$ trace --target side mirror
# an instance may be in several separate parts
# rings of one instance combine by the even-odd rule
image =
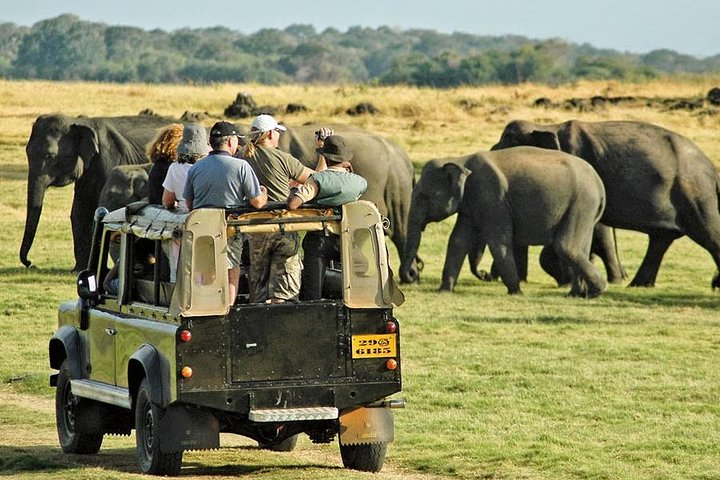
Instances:
[[[77,291],[80,298],[84,300],[97,300],[99,296],[96,277],[94,273],[89,270],[83,270],[78,274],[77,281]]]

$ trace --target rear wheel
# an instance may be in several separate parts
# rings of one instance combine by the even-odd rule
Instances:
[[[163,409],[157,406],[151,402],[149,385],[147,379],[143,379],[138,390],[135,415],[136,443],[140,467],[143,473],[158,475],[173,476],[180,474],[183,452],[163,452],[160,447],[160,440],[157,429],[158,423],[164,413]]]
[[[93,415],[98,415],[99,409],[92,406],[90,400],[78,398],[72,393],[70,380],[71,376],[68,359],[61,364],[58,378],[56,392],[56,421],[59,441],[63,452],[78,454],[94,454],[98,452],[103,440],[103,431],[93,432],[79,432],[76,428],[81,420],[84,425],[95,425],[101,428],[101,418],[88,418]]]
[[[344,445],[340,444],[340,450],[343,464],[345,468],[370,472],[378,472],[382,469],[387,449],[387,443],[378,443],[354,445]]]

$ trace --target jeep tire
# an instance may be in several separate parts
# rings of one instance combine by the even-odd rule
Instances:
[[[177,452],[163,452],[160,447],[161,441],[158,435],[157,425],[164,414],[164,410],[151,402],[149,384],[146,378],[141,381],[138,392],[135,413],[136,443],[140,467],[143,473],[166,476],[175,476],[180,473],[183,454],[182,450]]]
[[[387,442],[377,443],[353,445],[344,445],[340,444],[340,449],[342,461],[345,468],[362,471],[371,472],[378,472],[382,469],[387,449]]]
[[[95,425],[101,428],[102,423],[100,418],[91,419],[86,417],[93,415],[99,415],[99,409],[91,408],[90,401],[76,397],[71,391],[71,374],[68,359],[62,362],[59,372],[57,382],[55,405],[58,436],[63,453],[84,454],[94,454],[98,452],[103,440],[103,432],[78,432],[75,427],[79,424],[78,420],[82,419],[84,425]]]

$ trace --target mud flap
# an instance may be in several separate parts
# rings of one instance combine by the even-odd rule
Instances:
[[[362,407],[342,412],[340,416],[340,430],[339,440],[341,445],[354,445],[363,444],[386,443],[394,441],[394,419],[393,414],[389,408],[366,408]]]
[[[192,450],[215,449],[219,448],[219,422],[215,416],[206,411],[177,406],[168,407],[159,422],[157,430],[161,443],[161,450],[167,452],[174,452],[184,450]]]

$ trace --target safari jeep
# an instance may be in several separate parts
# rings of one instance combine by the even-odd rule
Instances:
[[[89,268],[78,275],[78,300],[63,303],[59,309],[58,328],[49,342],[50,367],[59,371],[49,377],[56,388],[56,421],[61,448],[66,453],[97,454],[105,434],[130,434],[134,427],[140,467],[145,474],[174,475],[180,473],[183,451],[220,448],[220,432],[239,434],[257,441],[260,447],[280,451],[292,451],[300,434],[307,434],[314,443],[329,443],[337,437],[344,467],[373,472],[381,470],[388,443],[394,439],[393,408],[404,406],[404,400],[387,398],[401,390],[400,327],[392,308],[402,302],[402,295],[396,288],[389,268],[381,217],[373,204],[362,200],[333,209],[310,208],[288,211],[281,208],[249,211],[202,209],[180,215],[154,206],[134,205],[109,213],[101,208],[96,213]],[[229,301],[226,257],[227,236],[239,231],[243,233],[323,230],[340,236],[342,267],[328,274],[328,290],[320,300],[279,304],[251,303],[243,292]],[[117,258],[117,279],[112,289],[106,281]],[[176,283],[170,283],[171,262],[176,262]],[[148,261],[144,268],[137,263],[140,252]]]

